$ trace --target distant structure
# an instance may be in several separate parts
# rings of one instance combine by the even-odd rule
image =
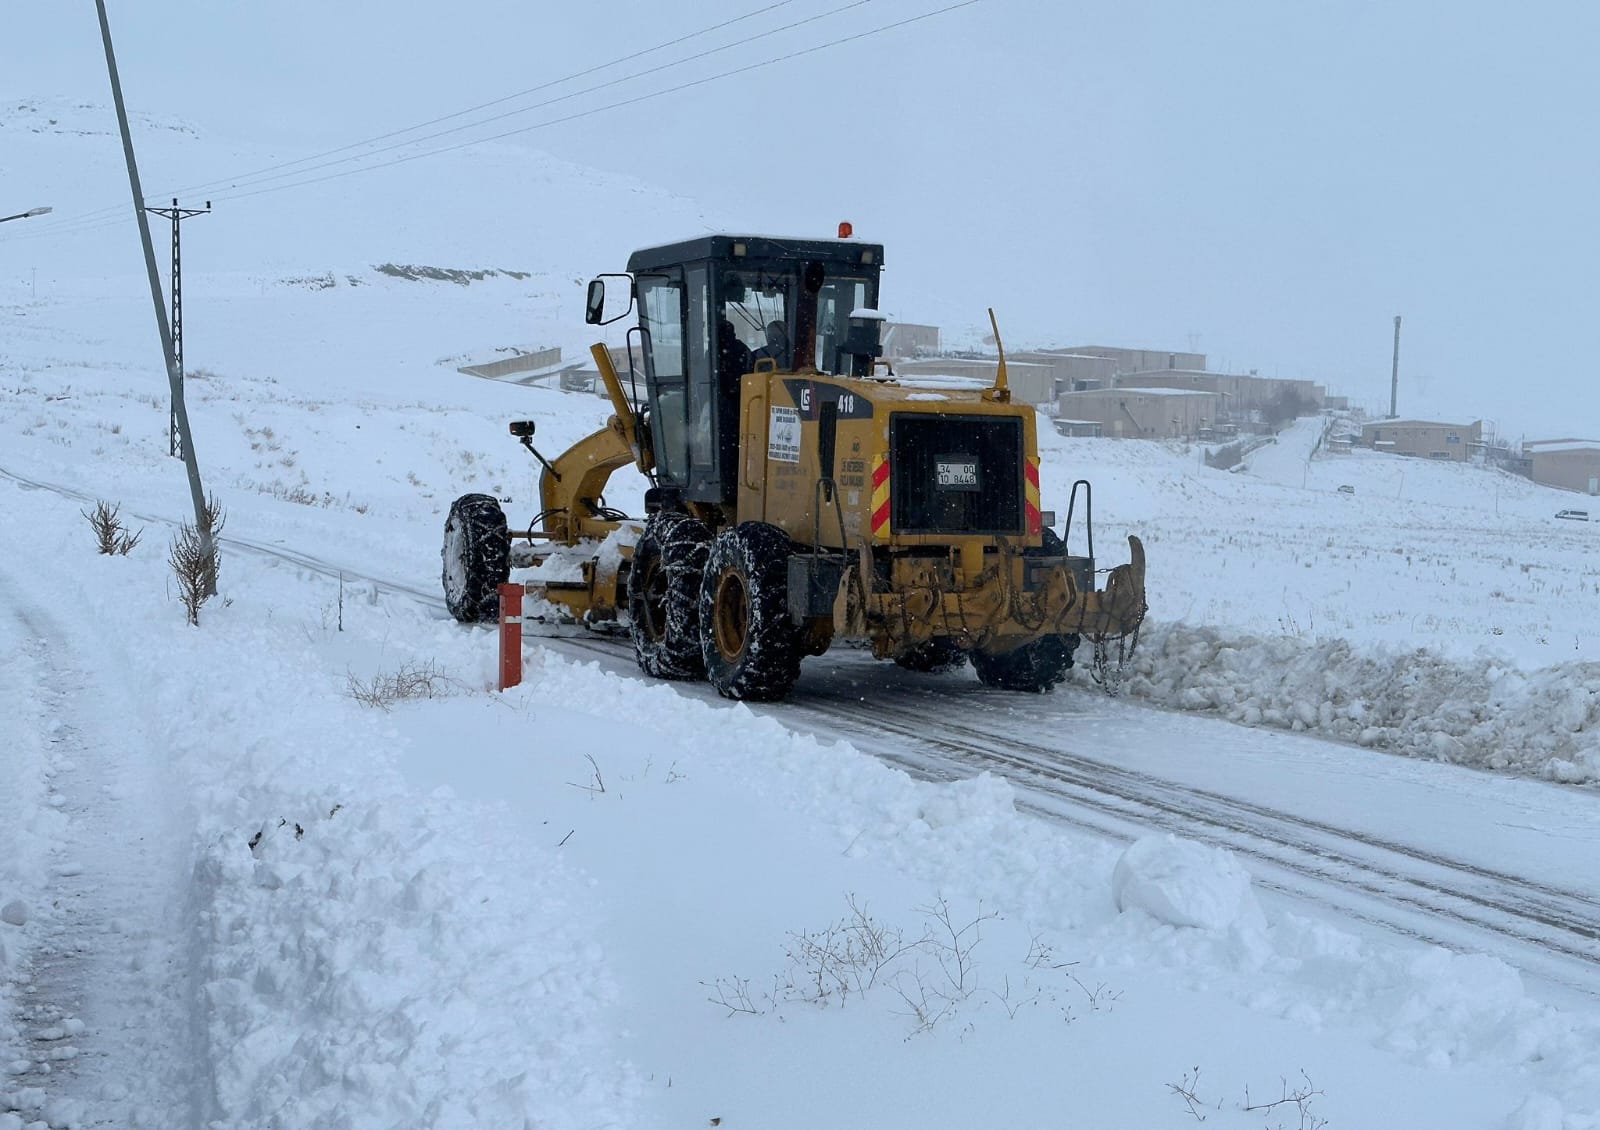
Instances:
[[[1070,347],[1006,352],[1008,379],[1014,400],[1054,411],[1057,400],[1063,394],[1111,388],[1121,382],[1122,375],[1155,370],[1204,369],[1206,359],[1204,354],[1088,345]],[[925,357],[895,365],[898,376],[955,376],[992,383],[997,366],[996,357]],[[1104,434],[1114,434],[1108,425]]]
[[[1120,438],[1195,438],[1214,430],[1217,421],[1225,412],[1225,399],[1217,393],[1194,389],[1151,387],[1118,387],[1066,392],[1057,397],[1055,414],[1059,431],[1061,420],[1071,421],[1070,429],[1062,434],[1095,434]],[[1099,430],[1089,433],[1089,426]]]
[[[527,350],[514,348],[496,351],[510,354],[495,360],[459,366],[458,371],[465,375],[524,385],[545,382],[552,378],[559,378],[562,387],[572,387],[572,376],[585,369],[582,361],[563,361],[560,346],[545,349]]]
[[[895,375],[900,378],[953,378],[988,385],[994,384],[998,365],[997,358],[971,357],[928,357],[894,363]],[[1031,363],[1007,352],[1008,383],[1014,401],[1040,407],[1047,406],[1053,401],[1055,382],[1054,372],[1049,366]]]
[[[897,322],[885,322],[882,329],[880,342],[884,357],[893,360],[922,358],[938,354],[940,349],[940,331],[938,326]]]
[[[1537,483],[1592,495],[1600,494],[1600,441],[1568,438],[1537,441],[1525,441],[1522,445],[1522,453],[1530,477]]]
[[[1387,419],[1367,423],[1362,426],[1361,444],[1376,451],[1441,460],[1464,462],[1483,449],[1482,420],[1466,424],[1400,419]]]
[[[1394,334],[1391,388],[1391,398],[1389,416],[1393,418],[1398,416],[1397,406],[1398,386],[1398,367],[1400,343],[1400,336],[1402,317],[1397,314],[1394,318]]]

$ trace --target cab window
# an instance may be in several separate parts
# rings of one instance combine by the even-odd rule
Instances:
[[[685,486],[687,477],[688,407],[686,383],[686,316],[685,289],[681,276],[653,274],[637,277],[646,380],[655,402],[650,424],[658,477],[664,481]]]
[[[816,365],[820,371],[835,373],[848,371],[848,363],[838,354],[845,341],[849,317],[855,310],[870,306],[877,300],[866,279],[843,277],[830,277],[825,280],[818,297]]]

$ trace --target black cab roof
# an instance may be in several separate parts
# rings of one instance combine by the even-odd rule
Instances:
[[[852,240],[804,239],[781,237],[718,234],[661,246],[637,250],[630,256],[627,268],[630,273],[646,272],[693,261],[712,260],[734,262],[746,258],[762,262],[783,261],[798,263],[814,261],[860,264],[874,268],[882,267],[883,245]]]

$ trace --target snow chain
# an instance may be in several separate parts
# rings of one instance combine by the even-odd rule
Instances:
[[[1118,645],[1115,665],[1111,664],[1108,645],[1111,637],[1101,633],[1091,634],[1092,652],[1090,677],[1110,697],[1120,697],[1126,676],[1126,665],[1133,657],[1137,648],[1144,615],[1142,608],[1131,632],[1115,637]]]

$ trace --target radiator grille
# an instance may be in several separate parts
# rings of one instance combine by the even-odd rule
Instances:
[[[890,420],[893,532],[897,534],[994,534],[1017,535],[1024,533],[1023,500],[1023,423],[1020,418],[1008,417],[913,414],[894,414]]]

